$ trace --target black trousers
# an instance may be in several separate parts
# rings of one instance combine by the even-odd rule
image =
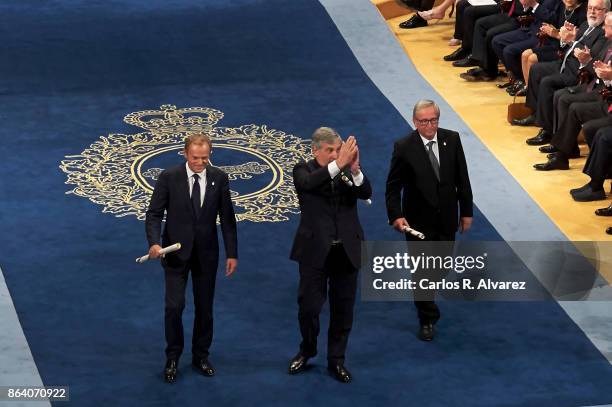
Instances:
[[[358,272],[351,263],[342,245],[334,245],[330,250],[323,269],[314,268],[304,264],[299,265],[300,278],[298,296],[298,317],[302,340],[300,347],[302,354],[307,357],[314,357],[317,353],[317,340],[320,329],[319,316],[329,292],[330,314],[330,320],[328,332],[328,342],[327,357],[329,365],[343,364],[349,335],[352,328],[353,318],[353,311],[356,293]]]
[[[189,260],[186,264],[169,255],[163,262],[165,273],[165,334],[167,345],[165,352],[168,359],[178,360],[182,353],[184,346],[184,336],[182,318],[182,314],[185,307],[185,292],[189,271],[191,271],[195,312],[192,341],[192,357],[197,360],[208,357],[213,335],[213,304],[217,266],[217,262],[204,261],[198,254],[194,244],[194,249]]]
[[[596,189],[602,188],[605,180],[611,172],[612,166],[612,127],[605,127],[598,130],[593,140],[592,148],[585,165],[583,172],[591,177],[591,185]]]
[[[438,305],[435,302],[435,291],[415,289],[414,294],[414,304],[417,310],[417,315],[421,325],[428,324],[434,324],[440,319],[441,315]],[[454,242],[455,238],[455,234],[450,234],[438,232],[430,232],[426,234],[426,241],[439,242]],[[426,278],[431,281],[439,280],[445,276],[438,271],[422,273],[416,272],[413,277],[413,281],[416,281],[419,285],[419,280]],[[409,242],[424,242],[409,234],[406,234],[406,240]],[[439,248],[434,248],[429,251],[432,255],[435,251],[439,254]],[[450,250],[452,255],[452,245],[449,247],[444,247],[445,251]]]
[[[529,79],[526,102],[526,106],[535,110],[536,114],[536,123],[545,130],[551,134],[554,132],[553,123],[554,108],[553,104],[554,94],[557,90],[570,86],[576,85],[578,81],[577,76],[572,73],[570,69],[565,69],[564,73],[559,73],[561,61],[554,61],[552,62],[542,62],[534,64],[530,69]]]
[[[402,3],[409,7],[419,11],[424,11],[429,10],[433,8],[434,2],[436,0],[400,0]]]
[[[567,88],[556,91],[554,95],[554,104],[556,108],[556,117],[558,120],[558,126],[552,139],[551,144],[564,153],[569,155],[574,150],[578,148],[578,135],[583,124],[591,120],[602,118],[607,116],[607,104],[601,98],[598,92],[586,92],[584,87],[580,87],[582,91],[574,94],[570,93]]]
[[[497,76],[498,72],[498,58],[492,46],[492,40],[496,35],[517,29],[519,25],[516,20],[505,14],[494,14],[478,19],[475,26],[472,50],[472,57],[478,61],[481,68],[486,71],[489,76]]]
[[[605,117],[599,119],[591,120],[583,124],[583,129],[585,137],[585,140],[591,149],[593,144],[596,133],[602,128],[612,126],[612,116],[609,112]]]
[[[457,4],[457,15],[455,25],[455,38],[462,39],[462,48],[469,53],[471,53],[473,44],[476,21],[483,17],[499,13],[499,6],[495,5],[487,6],[472,6],[466,1],[467,5],[462,5],[460,9],[459,5],[463,3],[461,2]]]

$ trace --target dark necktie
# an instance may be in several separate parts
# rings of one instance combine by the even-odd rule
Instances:
[[[196,218],[199,216],[201,206],[200,197],[200,193],[199,176],[196,174],[193,175],[194,181],[193,187],[192,189],[191,200],[194,213]]]
[[[439,172],[439,163],[432,148],[435,141],[432,140],[427,143],[428,151],[428,156],[431,163],[437,179],[439,180],[440,179]]]

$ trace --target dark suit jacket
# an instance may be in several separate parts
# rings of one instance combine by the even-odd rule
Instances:
[[[300,162],[293,169],[294,184],[298,195],[301,213],[299,225],[294,240],[290,258],[301,263],[317,268],[323,267],[333,240],[337,239],[341,240],[348,257],[355,268],[359,268],[361,259],[361,242],[365,237],[358,218],[357,199],[370,199],[372,192],[370,183],[365,174],[363,183],[358,187],[354,186],[350,187],[338,177],[332,180],[326,166],[322,167],[314,160],[307,162]]]
[[[580,41],[580,45],[576,46],[580,48],[588,47],[592,56],[598,55],[601,50],[605,45],[606,41],[603,29],[603,24],[594,29],[589,35]],[[563,73],[572,77],[576,76],[579,69],[580,63],[574,55],[573,52],[567,58],[565,69]],[[577,32],[576,40],[581,39],[582,35],[588,28],[588,22],[584,22],[579,28]],[[561,49],[565,51],[572,45],[566,43],[566,46]],[[592,64],[592,60],[588,65],[587,66]],[[561,62],[559,62],[559,66],[561,66]]]
[[[395,144],[386,185],[386,201],[389,223],[398,218],[405,217],[411,226],[427,235],[442,233],[448,235],[454,235],[458,226],[458,213],[463,217],[473,217],[472,194],[465,157],[458,132],[439,128],[437,133],[438,141],[440,169],[440,182],[436,177],[428,156],[427,150],[419,134],[416,130],[406,137],[398,140]]]
[[[206,177],[207,181],[204,201],[199,217],[196,222],[192,208],[186,169],[184,164],[164,170],[157,180],[146,216],[146,231],[149,245],[160,244],[164,247],[175,243],[180,242],[182,247],[178,252],[173,253],[171,258],[184,262],[188,261],[194,247],[211,267],[215,267],[218,262],[218,242],[216,220],[219,214],[226,254],[227,258],[237,258],[237,239],[236,220],[230,196],[228,176],[221,170],[210,165],[206,169]],[[166,221],[162,234],[162,220],[166,211]]]

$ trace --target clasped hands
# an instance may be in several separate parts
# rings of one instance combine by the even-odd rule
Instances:
[[[355,137],[351,135],[347,139],[342,145],[338,154],[336,161],[337,166],[342,170],[347,167],[349,167],[352,174],[356,175],[360,172],[359,155],[359,151]]]

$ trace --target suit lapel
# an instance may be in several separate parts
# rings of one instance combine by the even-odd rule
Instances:
[[[440,174],[440,182],[448,180],[450,173],[449,164],[449,153],[447,143],[448,134],[439,128],[437,133],[438,143],[439,158]]]
[[[204,215],[208,210],[213,200],[213,196],[218,186],[216,180],[214,167],[213,169],[212,166],[208,166],[206,173],[206,186],[205,191],[204,202],[201,209],[201,217],[204,217]]]
[[[186,207],[186,211],[193,217],[193,213],[190,195],[189,188],[189,182],[186,167],[183,163],[180,171],[179,182],[177,182],[178,195],[182,198],[184,202]]]

